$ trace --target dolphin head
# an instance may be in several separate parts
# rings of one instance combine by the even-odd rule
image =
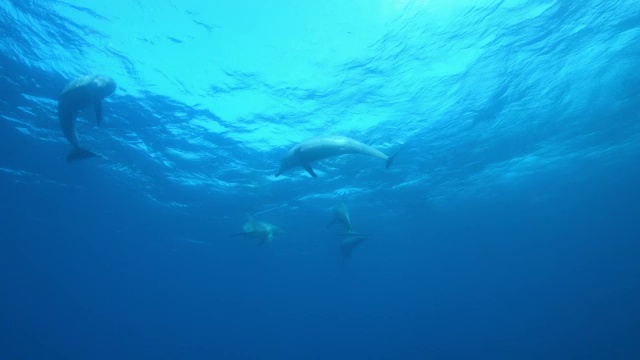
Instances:
[[[116,87],[116,83],[111,77],[107,76],[96,76],[93,80],[94,84],[96,85],[98,97],[102,99],[110,95],[115,91]]]

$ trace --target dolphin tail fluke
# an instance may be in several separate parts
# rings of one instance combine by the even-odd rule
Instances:
[[[399,151],[397,152],[391,156],[386,160],[386,168],[389,168],[392,164],[399,152]]]
[[[352,252],[355,246],[353,245],[355,244],[343,244],[341,247],[341,256],[342,254],[343,258],[350,259],[352,256]]]
[[[100,156],[95,153],[85,149],[80,148],[76,148],[69,153],[67,157],[67,162],[72,162],[78,160]]]
[[[341,234],[341,235],[345,236],[349,236],[366,237],[370,237],[366,234],[358,233],[351,230],[348,231]]]

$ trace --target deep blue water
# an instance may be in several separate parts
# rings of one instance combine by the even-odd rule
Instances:
[[[0,359],[640,359],[640,2],[633,0],[551,1],[247,1],[106,1],[0,0]],[[65,159],[70,147],[60,132],[56,110],[58,96],[69,81],[84,74],[106,74],[116,79],[118,90],[104,101],[104,122],[97,128],[90,108],[80,114],[78,130],[82,145],[104,156],[68,164]],[[389,170],[377,159],[352,154],[314,164],[318,179],[311,178],[300,168],[274,178],[281,157],[296,143],[315,135],[343,134],[399,156]],[[340,256],[340,228],[326,229],[332,209],[344,199],[356,230],[369,235],[348,260]],[[229,235],[240,231],[249,214],[278,225],[285,231],[268,244]]]

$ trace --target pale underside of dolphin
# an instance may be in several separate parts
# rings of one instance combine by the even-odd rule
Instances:
[[[277,177],[287,170],[295,167],[302,166],[312,177],[317,177],[310,164],[316,161],[345,154],[361,154],[376,157],[385,160],[387,169],[391,165],[397,153],[391,156],[388,156],[381,152],[359,141],[343,136],[325,136],[310,139],[302,142],[294,146],[285,156],[282,160],[280,170],[274,175]]]
[[[243,231],[239,233],[233,234],[231,236],[242,236],[255,238],[259,240],[258,244],[259,246],[272,241],[275,234],[283,233],[282,229],[277,226],[267,222],[261,221],[257,221],[251,218],[250,220],[246,222],[243,226]]]

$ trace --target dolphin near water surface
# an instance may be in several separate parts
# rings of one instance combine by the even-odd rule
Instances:
[[[298,144],[288,151],[282,160],[280,168],[275,176],[279,176],[285,171],[298,166],[302,167],[313,177],[317,177],[310,163],[327,158],[347,154],[363,154],[379,158],[386,161],[386,169],[391,165],[397,154],[389,156],[359,141],[343,136],[323,136],[309,139]]]
[[[101,125],[102,115],[102,100],[113,93],[116,88],[116,84],[114,80],[107,76],[84,76],[71,81],[63,90],[58,100],[58,112],[59,122],[63,133],[68,142],[73,148],[67,157],[67,161],[71,161],[98,156],[94,153],[79,146],[78,136],[76,130],[76,120],[78,113],[81,109],[89,106],[93,106],[95,111],[97,125]]]

